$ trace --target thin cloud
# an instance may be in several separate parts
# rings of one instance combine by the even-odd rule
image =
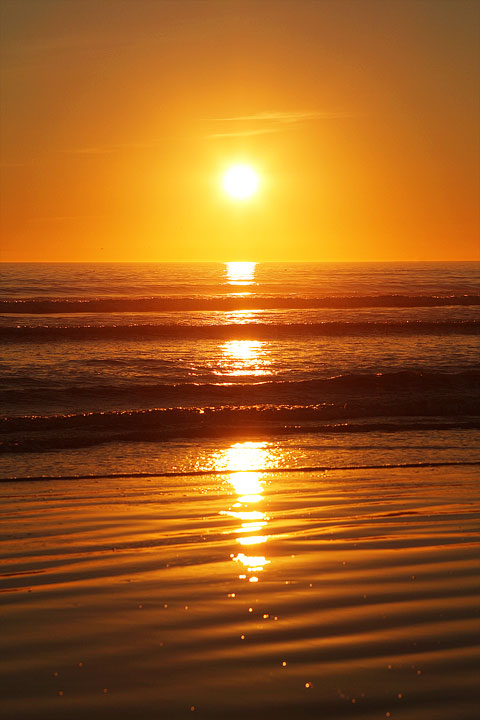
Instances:
[[[347,113],[343,111],[294,111],[290,112],[280,111],[265,111],[259,113],[248,115],[218,118],[208,118],[212,121],[225,122],[240,122],[244,121],[261,122],[274,122],[284,124],[288,124],[305,121],[346,117],[352,116],[352,113]]]
[[[281,132],[287,126],[305,122],[352,117],[352,113],[341,111],[264,111],[256,114],[225,117],[208,118],[208,121],[218,123],[224,123],[227,127],[226,131],[213,133],[206,136],[209,139],[222,138],[243,137]],[[239,124],[248,123],[256,124],[258,127],[242,129],[228,130],[228,126],[233,123]]]
[[[238,137],[242,137],[275,133],[281,131],[282,127],[273,127],[261,129],[232,132],[216,133],[205,136],[210,139],[221,138]]]

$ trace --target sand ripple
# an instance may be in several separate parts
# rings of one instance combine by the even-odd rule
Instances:
[[[205,718],[386,718],[417,720],[462,720],[476,717],[478,708],[479,618],[479,535],[478,470],[470,467],[273,474],[248,472],[218,476],[5,484],[0,487],[1,599],[0,669],[6,718],[177,718],[197,716]]]

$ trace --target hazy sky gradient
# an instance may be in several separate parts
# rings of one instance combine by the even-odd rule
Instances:
[[[479,258],[479,50],[480,2],[459,0],[374,0],[201,2],[134,0],[14,0],[2,2],[2,152],[2,260],[129,260],[431,260]],[[261,192],[251,201],[238,203],[222,195],[219,178],[223,170],[238,161],[254,165],[262,179]]]

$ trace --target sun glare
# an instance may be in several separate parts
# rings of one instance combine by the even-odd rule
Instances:
[[[222,184],[225,192],[233,198],[238,199],[244,199],[249,197],[257,192],[259,184],[259,178],[256,172],[248,165],[234,165],[227,170],[223,176]]]
[[[226,267],[226,273],[230,284],[252,284],[255,274],[256,262],[246,261],[234,261],[225,263]]]

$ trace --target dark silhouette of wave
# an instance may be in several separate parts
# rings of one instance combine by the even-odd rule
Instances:
[[[26,325],[0,327],[0,340],[19,341],[96,340],[146,340],[150,338],[191,338],[224,340],[235,339],[261,340],[299,336],[307,337],[322,336],[423,335],[480,334],[480,321],[467,320],[449,321],[374,321],[348,322],[338,321],[315,323],[253,323],[214,325],[191,325],[143,323],[107,325],[100,324],[62,325],[51,326],[43,325]]]
[[[199,408],[213,404],[241,406],[248,405],[290,403],[314,406],[327,398],[330,403],[343,404],[354,398],[368,396],[371,411],[375,403],[383,402],[384,393],[415,394],[422,398],[428,391],[458,394],[459,401],[464,396],[471,397],[480,392],[480,369],[469,369],[456,373],[425,371],[403,370],[380,373],[352,373],[329,377],[304,380],[275,380],[229,383],[193,382],[159,383],[124,382],[104,383],[92,381],[84,384],[36,386],[29,385],[23,389],[12,387],[0,391],[0,400],[13,402],[24,394],[26,398],[47,399],[54,393],[56,398],[63,401],[83,399],[101,398],[109,402],[130,400],[147,404],[158,403],[157,407],[174,407],[182,404]]]
[[[0,314],[44,314],[146,312],[216,310],[224,311],[244,309],[276,309],[329,308],[336,309],[434,307],[457,306],[480,306],[480,294],[430,295],[410,295],[396,294],[380,295],[324,296],[292,295],[264,295],[254,294],[246,296],[237,295],[183,296],[161,296],[138,298],[127,297],[105,298],[36,298],[4,299],[0,300]]]
[[[414,393],[388,394],[367,393],[362,397],[344,402],[325,401],[314,404],[279,404],[256,404],[179,407],[120,411],[76,413],[46,416],[13,416],[0,418],[0,428],[3,438],[0,448],[1,452],[40,452],[54,449],[84,447],[114,441],[167,441],[176,438],[229,438],[244,439],[303,433],[323,433],[395,432],[409,430],[429,430],[480,427],[479,404],[468,392],[462,396],[458,391],[447,397],[425,397]],[[251,389],[250,399],[255,400]],[[339,378],[340,382],[352,380]]]

